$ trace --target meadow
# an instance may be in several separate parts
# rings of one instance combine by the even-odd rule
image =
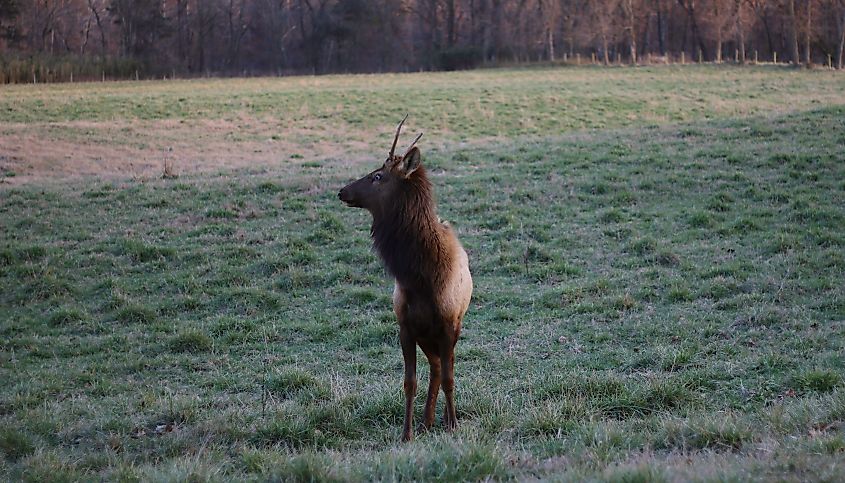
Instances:
[[[553,67],[444,73],[4,86],[0,91],[0,478],[7,480],[228,481],[494,480],[613,481],[837,481],[845,468],[845,75],[771,67],[668,66],[643,68]],[[450,434],[437,427],[409,444],[399,442],[403,412],[402,361],[391,303],[392,283],[369,246],[369,214],[342,206],[336,190],[383,162],[397,122],[408,111],[406,142],[424,130],[420,146],[437,194],[440,216],[453,224],[469,254],[476,287],[456,355],[458,430]],[[417,419],[422,413],[428,366],[420,355]],[[161,177],[166,158],[175,166],[174,176]]]

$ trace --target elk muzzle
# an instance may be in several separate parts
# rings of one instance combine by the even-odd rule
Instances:
[[[338,194],[338,198],[348,206],[358,208],[363,207],[357,201],[353,195],[349,185],[341,189]]]

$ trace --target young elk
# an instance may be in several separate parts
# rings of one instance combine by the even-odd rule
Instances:
[[[413,147],[423,134],[418,136],[403,156],[395,156],[394,151],[406,116],[399,125],[389,154],[383,165],[360,179],[344,187],[338,197],[349,206],[367,209],[373,217],[371,231],[374,247],[395,280],[393,307],[399,323],[399,337],[404,359],[405,418],[402,437],[406,442],[413,439],[413,406],[417,388],[416,365],[416,344],[422,349],[430,364],[430,379],[424,414],[423,428],[428,429],[434,423],[436,402],[441,384],[445,395],[444,425],[449,432],[457,426],[454,396],[454,348],[460,334],[462,319],[469,305],[472,289],[472,282],[467,255],[452,229],[437,217],[432,186],[421,163],[420,149]]]

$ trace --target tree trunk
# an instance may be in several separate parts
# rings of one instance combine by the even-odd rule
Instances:
[[[722,63],[722,43],[723,45],[722,36],[722,29],[718,27],[717,31],[716,50],[716,63],[718,64]]]
[[[719,2],[714,2],[714,8],[713,13],[714,19],[717,25],[716,32],[716,50],[715,54],[716,56],[715,61],[718,65],[722,63],[722,57],[723,35],[724,26]]]
[[[605,35],[602,35],[602,39],[603,45],[602,44],[603,52],[603,60],[605,65],[609,65],[608,41],[606,33]]]
[[[197,13],[196,13],[199,24],[197,30],[197,52],[196,52],[198,63],[198,72],[202,73],[205,69],[206,66],[205,61],[205,38],[203,2],[198,2],[197,5]]]
[[[804,36],[805,50],[804,63],[806,68],[811,68],[812,64],[811,51],[811,32],[812,4],[812,0],[806,0],[807,6],[807,11],[805,29]]]
[[[629,45],[630,49],[631,63],[635,65],[637,64],[637,49],[635,25],[635,15],[633,3],[633,0],[626,0],[627,4],[628,22],[627,28],[629,35]]]
[[[517,43],[513,36],[509,39],[512,51],[516,61],[519,62],[524,58],[526,62],[530,60],[530,53],[527,45],[528,37],[526,22],[524,19],[525,16],[523,11],[527,1],[523,0],[518,3],[516,11],[513,18],[518,19],[516,28],[515,29],[516,38],[520,39],[521,41]]]
[[[436,55],[440,48],[440,39],[438,17],[437,13],[438,7],[438,0],[429,0],[428,3],[429,39],[430,39],[428,56],[429,69],[433,71],[436,66]]]
[[[177,50],[179,61],[182,65],[180,67],[184,68],[186,57],[187,57],[185,49],[184,40],[185,11],[186,9],[185,0],[178,0],[176,4],[177,30]]]
[[[488,0],[476,0],[478,5],[477,9],[478,11],[477,15],[473,15],[473,18],[478,17],[477,23],[478,27],[478,41],[481,47],[481,51],[482,59],[486,62],[489,60],[491,48],[490,27],[489,17]]]
[[[774,51],[774,44],[770,27],[767,13],[764,11],[760,18],[765,30],[766,35],[767,45],[769,49],[770,56]]]
[[[554,34],[553,27],[549,27],[547,32],[547,36],[549,56],[549,61],[554,62],[555,61],[554,40]]]
[[[845,53],[845,11],[844,9],[840,16],[838,24],[839,24],[839,29],[840,37],[837,49],[837,69],[843,69],[843,56]]]
[[[476,9],[477,9],[476,4],[477,6],[476,0],[469,0],[469,32],[470,36],[469,39],[470,45],[475,46],[479,44],[477,28],[478,28],[477,16]]]
[[[497,61],[501,49],[502,33],[502,0],[492,0],[492,60]]]
[[[653,50],[649,44],[650,32],[650,21],[646,20],[646,21],[642,27],[642,31],[640,34],[640,38],[638,50],[638,57],[641,58],[648,52],[650,54],[652,50]]]
[[[232,69],[236,58],[236,54],[235,25],[234,16],[235,18],[234,9],[234,0],[229,0],[227,10],[228,34],[227,58],[226,63],[228,68]]]
[[[666,56],[666,37],[665,28],[664,24],[665,20],[660,2],[660,0],[656,0],[656,4],[658,39],[659,49],[661,56]]]
[[[735,26],[737,34],[738,49],[739,55],[739,61],[742,65],[746,63],[745,38],[745,34],[741,18],[741,11],[742,7],[741,0],[737,0],[735,6],[735,16],[736,22]]]
[[[697,23],[693,16],[692,25],[694,39],[696,39],[699,47],[700,58],[710,58],[709,53],[703,38],[700,35]]]
[[[687,12],[687,17],[691,26],[691,29],[693,37],[693,45],[697,45],[701,54],[705,58],[709,58],[708,51],[703,39],[700,34],[696,16],[695,5],[695,0],[690,0],[686,1],[682,0],[677,0],[678,4]]]
[[[451,48],[455,45],[456,41],[456,19],[455,0],[446,0],[447,18],[447,48]]]
[[[86,20],[83,29],[83,41],[80,47],[80,56],[84,56],[89,39],[90,35],[90,23],[91,25],[90,18]]]
[[[788,39],[792,63],[797,66],[800,62],[798,43],[797,21],[795,13],[795,0],[788,0],[787,5],[789,28],[789,39]]]

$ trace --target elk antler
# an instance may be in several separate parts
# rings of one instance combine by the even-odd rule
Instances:
[[[402,127],[405,121],[408,117],[408,113],[403,119],[399,124],[397,128],[396,134],[391,148],[389,154],[389,159],[392,159],[394,155],[395,149],[401,130]]]
[[[405,154],[407,155],[408,151],[409,153],[410,151],[423,135],[422,131],[408,147]]]

